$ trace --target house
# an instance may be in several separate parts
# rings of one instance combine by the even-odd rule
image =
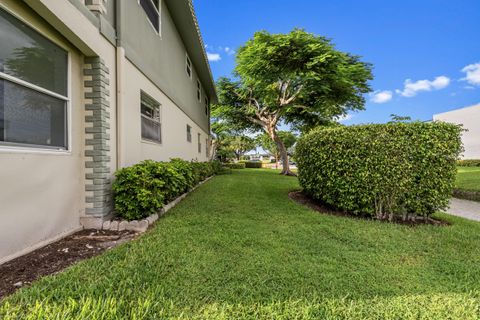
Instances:
[[[112,215],[111,181],[115,170],[148,159],[163,161],[173,157],[203,161],[208,159],[209,131],[209,104],[217,99],[213,80],[191,0],[0,0],[0,263],[26,253],[83,228],[97,228]]]
[[[462,140],[464,147],[463,159],[480,159],[480,104],[475,105],[450,111],[433,115],[433,121],[442,121],[457,124],[461,124],[466,131],[462,134]]]

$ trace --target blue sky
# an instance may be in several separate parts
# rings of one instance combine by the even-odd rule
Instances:
[[[408,116],[418,120],[430,120],[433,114],[480,103],[480,0],[403,0],[399,1],[371,0],[295,0],[193,0],[202,32],[211,60],[211,66],[215,79],[221,76],[230,76],[235,64],[235,50],[251,37],[255,31],[264,30],[274,33],[286,33],[296,27],[303,28],[310,32],[331,38],[337,49],[362,56],[363,60],[374,65],[374,79],[371,84],[376,93],[367,96],[366,111],[351,114],[343,123],[348,124],[378,122],[387,122],[391,113]]]

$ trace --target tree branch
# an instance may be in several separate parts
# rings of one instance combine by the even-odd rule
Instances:
[[[304,86],[302,85],[300,85],[293,95],[289,98],[288,99],[283,101],[284,102],[283,105],[287,105],[289,104],[296,99],[301,92]]]

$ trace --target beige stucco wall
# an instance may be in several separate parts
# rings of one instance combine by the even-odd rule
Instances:
[[[206,131],[209,131],[209,117],[205,112],[204,104],[205,90],[205,83],[201,84],[202,88],[201,101],[197,100],[197,79],[200,80],[197,66],[193,65],[193,74],[191,80],[186,73],[186,58],[187,50],[185,44],[165,3],[161,0],[161,35],[157,34],[150,24],[144,11],[136,0],[134,1],[123,1],[118,5],[121,5],[121,39],[125,52],[126,57],[154,83],[192,119]]]
[[[101,56],[109,70],[110,90],[110,160],[111,175],[120,167],[136,164],[144,159],[165,160],[175,157],[191,160],[207,161],[205,141],[208,136],[204,119],[193,120],[125,57],[122,48],[115,48],[99,31],[69,0],[0,0],[0,5],[50,39],[66,49],[70,55],[70,113],[69,117],[70,151],[64,152],[0,147],[0,263],[21,255],[81,228],[80,218],[85,217],[86,202],[85,175],[92,169],[85,169],[85,116],[92,114],[85,110],[83,64],[85,56]],[[141,140],[140,95],[141,89],[162,104],[162,145]],[[190,88],[184,91],[186,101],[195,100],[195,91]],[[204,105],[195,103],[190,106],[198,114],[204,113]],[[192,142],[186,142],[186,124],[192,126]],[[197,133],[201,134],[202,150],[198,152]],[[195,87],[195,82],[191,80],[191,86]],[[117,93],[117,83],[120,87]]]
[[[172,101],[156,86],[141,73],[129,60],[124,58],[122,64],[123,82],[121,91],[123,92],[122,103],[123,107],[120,111],[120,150],[121,167],[135,164],[143,160],[148,159],[160,161],[168,161],[170,158],[177,157],[189,160],[207,161],[205,141],[208,137],[207,133],[194,122]],[[141,89],[161,104],[162,140],[162,144],[158,144],[146,141],[142,141],[141,134],[141,124],[140,101]],[[192,142],[187,142],[186,129],[188,123],[192,128]],[[201,140],[202,148],[201,153],[198,152],[197,137],[198,132],[201,134]]]
[[[0,6],[28,24],[42,34],[68,51],[70,58],[69,86],[70,91],[69,120],[69,134],[70,146],[69,151],[48,151],[37,149],[8,148],[0,146],[0,263],[25,253],[81,228],[80,217],[85,213],[85,161],[84,152],[85,148],[84,119],[86,114],[84,110],[83,67],[83,54],[50,25],[43,20],[28,6],[17,0],[0,0]],[[91,34],[86,38],[105,60],[111,69],[111,95],[112,99],[111,122],[112,132],[116,131],[115,106],[115,49],[99,35]],[[44,2],[54,11],[75,16],[65,20],[72,28],[89,32],[89,22],[78,13],[68,1],[47,1],[37,0],[37,5]],[[112,133],[112,155],[116,153],[115,144],[115,135]],[[112,156],[112,172],[115,170],[116,158]]]
[[[70,127],[71,147],[70,152],[64,152],[33,150],[9,149],[0,146],[0,222],[0,261],[10,255],[19,253],[42,242],[79,228],[79,219],[83,206],[83,136],[82,75],[81,55],[64,41],[54,32],[17,1],[1,1],[2,6],[14,12],[17,17],[25,21],[46,36],[69,51],[70,59],[70,93],[71,101],[70,105],[71,117]]]
[[[434,115],[433,120],[440,121],[463,125],[463,128],[468,130],[462,134],[462,140],[465,149],[462,159],[480,159],[480,104],[473,106]]]

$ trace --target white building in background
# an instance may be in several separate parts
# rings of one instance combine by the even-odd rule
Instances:
[[[480,104],[475,105],[438,114],[433,116],[433,121],[442,121],[457,124],[461,124],[467,131],[463,133],[462,139],[465,149],[462,159],[480,159]]]

